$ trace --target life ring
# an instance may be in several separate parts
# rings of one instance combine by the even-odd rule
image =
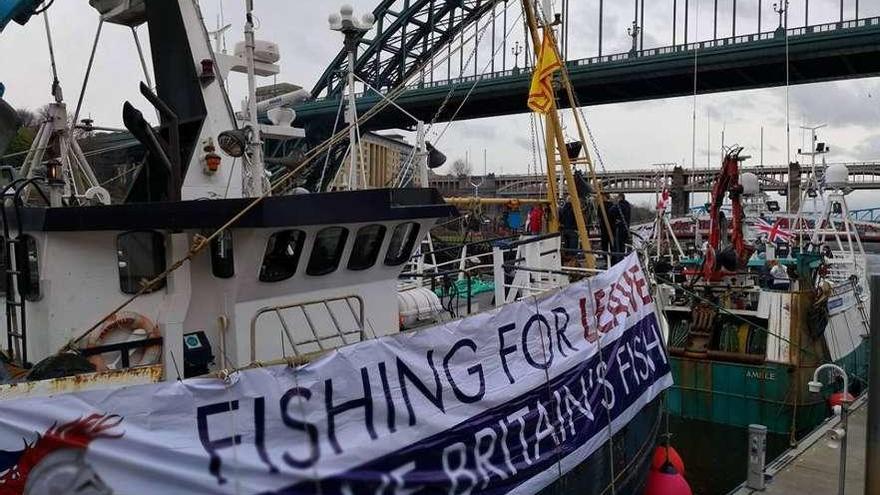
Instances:
[[[119,312],[110,317],[103,325],[89,333],[86,342],[86,348],[91,348],[103,346],[108,335],[114,332],[129,332],[129,337],[124,341],[135,341],[162,337],[159,327],[148,318],[135,312]],[[160,363],[162,351],[161,343],[144,347],[136,348],[129,353],[129,367],[147,366]],[[121,358],[111,363],[106,362],[105,353],[92,355],[87,358],[95,367],[97,371],[106,371],[112,369],[117,369],[117,363]],[[116,351],[116,355],[122,354]]]

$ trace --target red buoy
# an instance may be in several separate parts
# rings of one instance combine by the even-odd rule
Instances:
[[[675,468],[671,463],[666,463],[658,470],[651,470],[647,480],[644,495],[692,495],[692,490],[685,479]]]
[[[661,445],[656,448],[653,455],[651,467],[652,471],[659,471],[668,460],[677,471],[677,472],[683,476],[685,475],[685,466],[683,460],[674,447]]]
[[[837,392],[832,394],[831,394],[828,400],[830,406],[832,407],[842,405],[844,401],[844,397],[848,403],[854,402],[855,398],[852,394],[841,392]]]

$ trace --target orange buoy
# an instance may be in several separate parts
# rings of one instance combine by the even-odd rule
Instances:
[[[841,392],[838,392],[831,394],[828,400],[830,406],[832,407],[842,405],[845,399],[849,403],[854,402],[855,398],[852,394]]]
[[[644,495],[692,495],[692,491],[689,485],[685,479],[676,469],[671,463],[667,462],[658,470],[651,470],[647,480]]]
[[[653,455],[651,467],[652,471],[659,471],[668,460],[677,471],[677,472],[683,476],[685,475],[685,466],[683,460],[674,447],[662,445],[656,448]]]

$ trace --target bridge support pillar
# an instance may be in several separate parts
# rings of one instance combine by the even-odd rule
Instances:
[[[670,192],[672,200],[672,212],[673,216],[682,216],[688,213],[690,202],[689,192],[686,191],[687,178],[682,167],[678,166],[673,169],[671,188]]]
[[[800,208],[801,192],[801,168],[798,162],[791,162],[789,166],[787,193],[787,209],[789,213],[797,213]]]

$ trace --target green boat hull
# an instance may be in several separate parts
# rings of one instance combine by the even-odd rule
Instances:
[[[667,403],[670,414],[688,419],[695,419],[744,428],[752,424],[763,424],[773,433],[791,435],[794,440],[813,430],[829,413],[826,397],[837,390],[834,386],[827,386],[820,395],[809,394],[806,383],[812,378],[814,367],[799,367],[777,363],[750,364],[675,356],[670,358],[675,384],[668,392]],[[859,377],[867,377],[868,355],[868,344],[864,341],[856,350],[836,363],[846,369],[850,377],[856,377],[856,388],[860,388]]]

